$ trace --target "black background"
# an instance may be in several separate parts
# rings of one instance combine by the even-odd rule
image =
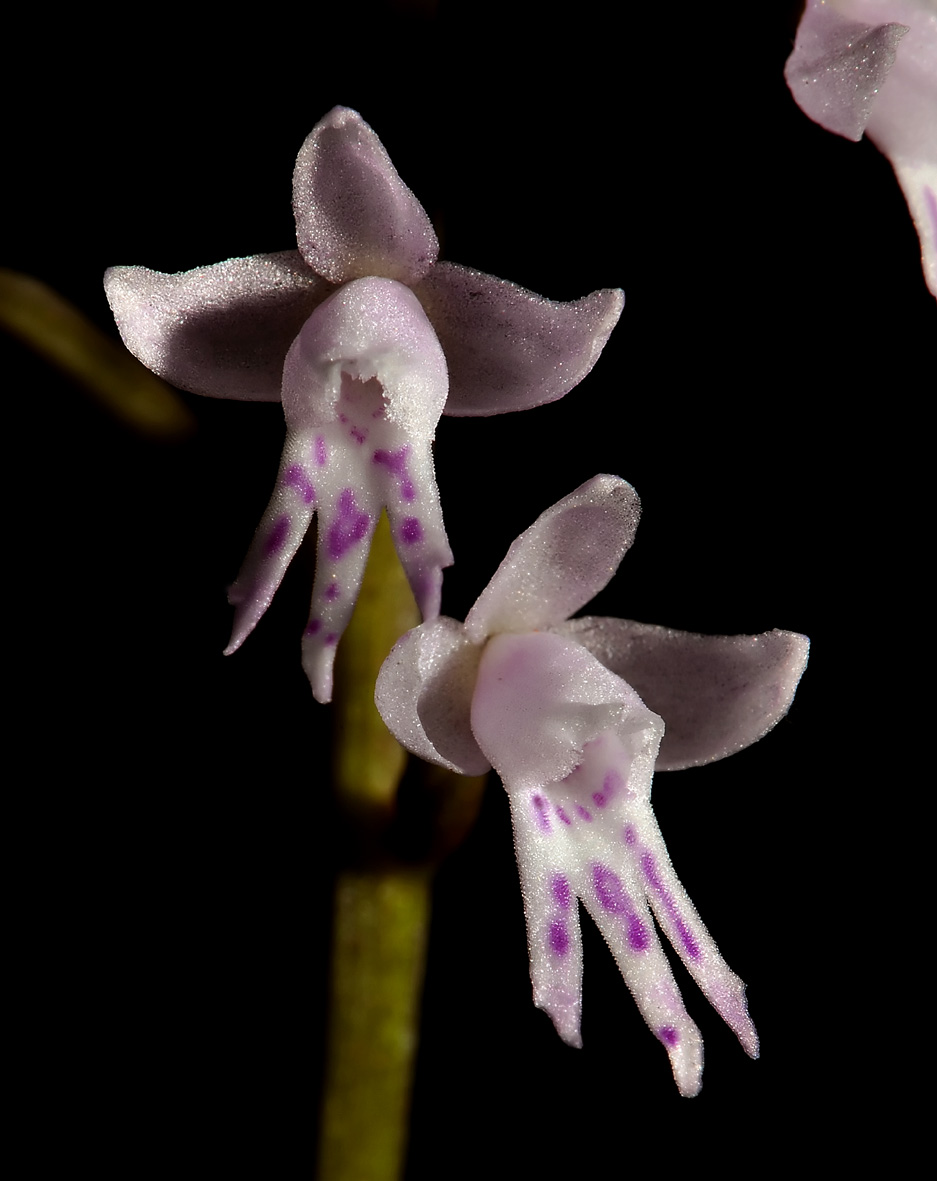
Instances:
[[[721,764],[658,778],[654,805],[676,868],[732,967],[747,981],[763,1057],[751,1063],[679,965],[678,979],[707,1044],[703,1093],[681,1101],[665,1061],[587,919],[583,1051],[568,1050],[532,1005],[506,798],[492,782],[478,827],[438,875],[407,1179],[476,1177],[484,1170],[548,1177],[662,1163],[675,1172],[717,1159],[730,1173],[811,1153],[842,1161],[860,1104],[904,1085],[874,1063],[891,1035],[879,1020],[881,999],[901,982],[884,960],[894,939],[876,859],[893,837],[881,793],[901,791],[893,768],[906,743],[896,720],[893,626],[907,619],[908,566],[901,534],[916,469],[911,454],[936,310],[921,277],[918,242],[888,162],[868,143],[851,144],[814,127],[791,101],[781,76],[797,19],[789,2],[675,14],[647,5],[620,23],[581,4],[555,17],[509,5],[287,7],[275,4],[204,27],[198,5],[125,12],[123,26],[88,15],[26,25],[7,74],[3,264],[41,277],[113,332],[100,280],[106,265],[137,262],[166,272],[292,245],[291,169],[303,137],[336,102],[361,110],[438,227],[444,256],[561,300],[620,284],[628,297],[623,317],[594,373],[562,402],[517,416],[440,422],[435,461],[456,566],[445,575],[444,612],[462,618],[513,539],[546,506],[600,470],[624,475],[640,493],[645,511],[634,549],[590,611],[715,633],[791,628],[812,637],[812,658],[791,714],[765,741]],[[36,1164],[94,1162],[96,1175],[309,1175],[314,1152],[332,849],[327,799],[328,709],[313,704],[298,658],[311,575],[298,566],[242,652],[222,660],[230,619],[224,599],[272,488],[283,431],[280,408],[185,398],[200,426],[192,442],[163,447],[129,433],[18,344],[0,340],[9,406],[19,412],[6,444],[19,479],[10,499],[15,601],[7,626],[16,653],[9,835],[24,1057],[21,1097]],[[910,997],[898,1017],[911,1030],[921,1017]]]

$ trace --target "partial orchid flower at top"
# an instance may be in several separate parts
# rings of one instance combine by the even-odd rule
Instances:
[[[649,1027],[666,1047],[681,1094],[694,1096],[701,1086],[702,1045],[656,935],[648,906],[691,974],[752,1057],[759,1048],[740,979],[728,968],[674,871],[650,804],[653,770],[692,767],[730,755],[758,740],[787,712],[807,659],[807,638],[778,630],[757,636],[711,637],[611,618],[568,618],[607,584],[634,537],[639,515],[638,496],[626,481],[607,475],[596,477],[550,508],[516,541],[462,625],[444,616],[404,634],[381,667],[375,699],[384,721],[401,743],[420,757],[469,775],[495,767],[509,794],[527,926],[534,1003],[547,1012],[564,1041],[580,1046],[582,951],[576,899],[581,899],[606,939]]]
[[[858,142],[864,132],[890,160],[906,198],[921,242],[925,279],[931,293],[937,296],[937,0],[808,0],[785,71],[788,86],[801,109],[824,128]]]
[[[564,396],[591,370],[621,313],[623,294],[604,289],[572,303],[553,303],[508,282],[451,263],[437,262],[438,242],[426,212],[400,178],[380,140],[356,112],[338,106],[316,125],[300,149],[294,174],[293,201],[299,250],[234,259],[173,276],[138,267],[112,267],[104,277],[107,295],[126,346],[148,367],[180,388],[208,396],[283,402],[287,435],[275,491],[229,599],[237,606],[228,654],[238,649],[267,608],[313,517],[319,513],[318,552],[310,615],[303,640],[303,662],[318,701],[330,701],[335,648],[354,608],[374,527],[386,505],[397,550],[425,620],[438,616],[443,568],[452,563],[434,476],[431,445],[440,414],[486,416],[546,404]]]

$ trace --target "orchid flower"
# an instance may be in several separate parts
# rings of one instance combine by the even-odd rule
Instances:
[[[757,636],[709,637],[612,618],[568,618],[607,584],[634,537],[640,506],[633,488],[618,477],[599,475],[548,509],[514,544],[462,624],[444,616],[423,624],[401,637],[381,669],[374,698],[386,724],[403,745],[424,759],[466,774],[480,774],[493,765],[508,792],[526,918],[534,1003],[548,1013],[564,1042],[580,1046],[582,956],[577,897],[597,923],[648,1025],[666,1047],[681,1094],[696,1095],[701,1083],[702,1045],[656,935],[650,910],[699,986],[753,1058],[759,1048],[740,979],[729,969],[674,871],[650,804],[653,770],[692,767],[732,754],[758,740],[787,712],[807,658],[808,640],[792,632],[774,631]]]
[[[298,250],[235,259],[171,276],[139,267],[112,267],[104,277],[107,295],[125,344],[147,367],[184,390],[215,397],[282,402],[288,430],[275,489],[240,574],[228,594],[237,611],[227,654],[239,647],[267,609],[316,512],[319,516],[317,564],[310,614],[303,641],[303,662],[318,701],[330,700],[335,648],[354,608],[373,531],[385,505],[399,556],[425,620],[438,616],[443,568],[452,563],[434,475],[431,445],[440,414],[477,416],[525,409],[560,399],[591,370],[620,314],[624,296],[617,290],[602,290],[573,303],[553,303],[503,280],[437,259],[438,242],[426,212],[400,178],[378,137],[356,112],[338,106],[316,125],[300,149],[292,183]]]
[[[785,77],[796,102],[807,115],[826,129],[858,142],[864,132],[890,160],[903,191],[921,242],[925,279],[931,293],[937,296],[937,0],[808,0],[793,51],[786,64]]]

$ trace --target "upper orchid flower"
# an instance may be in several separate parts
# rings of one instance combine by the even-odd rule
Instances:
[[[463,624],[442,616],[403,635],[382,666],[375,700],[385,722],[401,743],[425,759],[471,775],[493,766],[508,789],[527,925],[534,1003],[548,1012],[563,1040],[580,1046],[581,944],[576,899],[581,899],[608,943],[643,1015],[667,1050],[681,1094],[695,1095],[701,1084],[702,1046],[654,930],[648,906],[693,977],[752,1057],[759,1046],[740,979],[728,968],[673,869],[650,804],[653,770],[697,766],[733,753],[761,738],[788,710],[807,658],[808,640],[792,632],[774,631],[759,636],[709,637],[611,618],[567,618],[606,585],[634,537],[640,505],[632,487],[616,477],[599,475],[553,506],[517,539]]]
[[[937,297],[937,2],[933,0],[808,0],[793,49],[784,74],[795,100],[809,117],[829,130],[858,142],[864,132],[890,160],[906,197],[921,243],[925,278],[931,292]]]
[[[275,491],[230,597],[237,609],[228,653],[238,648],[266,610],[316,511],[319,515],[317,567],[302,659],[318,701],[330,700],[335,647],[352,613],[374,527],[385,505],[399,555],[425,620],[438,615],[443,568],[452,562],[438,498],[430,447],[440,415],[491,415],[559,400],[591,370],[622,310],[622,292],[604,289],[573,303],[553,303],[501,279],[437,260],[438,243],[428,216],[398,175],[379,139],[355,111],[337,107],[315,126],[300,150],[294,174],[293,201],[299,250],[236,259],[172,276],[139,267],[112,267],[105,276],[106,292],[126,346],[148,367],[181,388],[208,396],[282,401],[288,430]]]

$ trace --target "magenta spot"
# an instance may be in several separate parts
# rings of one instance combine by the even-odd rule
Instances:
[[[287,470],[284,477],[284,484],[294,488],[300,493],[305,504],[312,504],[315,499],[315,492],[314,487],[301,465],[293,463]]]
[[[557,805],[556,810],[557,814],[563,823],[567,825],[571,824],[570,820],[565,812],[562,807],[558,806]]]
[[[270,557],[278,553],[283,547],[288,535],[290,526],[290,517],[284,514],[276,520],[264,543],[264,556]]]
[[[340,589],[337,582],[330,582],[324,592],[324,598],[328,601],[333,601],[339,597],[340,593]]]
[[[372,412],[371,417],[374,419],[383,418],[385,414],[385,409],[383,405]]]
[[[551,888],[553,896],[557,903],[564,909],[569,909],[571,902],[571,895],[569,883],[565,876],[557,874],[552,878]]]
[[[409,517],[404,519],[401,525],[399,534],[401,541],[407,544],[413,544],[422,541],[424,536],[422,527],[418,518],[413,517]]]
[[[351,437],[360,445],[364,443],[367,437],[367,431],[361,431],[358,427],[354,426],[350,432]]]
[[[602,793],[596,792],[592,794],[592,798],[597,807],[601,808],[605,806],[606,798]]]
[[[343,424],[347,424],[349,418],[343,413],[339,413],[338,418],[339,422]]]
[[[328,646],[336,645],[338,638],[338,634],[333,632],[326,635],[323,641],[324,644]]]
[[[566,955],[569,949],[569,937],[565,923],[559,920],[555,920],[550,922],[549,933],[549,943],[552,950],[557,956],[562,957]]]
[[[310,619],[306,626],[304,633],[306,635],[314,635],[318,633],[322,625],[320,620],[316,619]]]
[[[627,825],[623,831],[623,839],[626,844],[633,845],[637,842],[637,835],[633,825]]]
[[[608,771],[603,780],[602,791],[606,799],[610,799],[623,785],[623,780],[621,774],[614,768]]]
[[[546,809],[546,804],[544,800],[541,796],[537,795],[532,798],[532,804],[536,814],[539,827],[545,832],[549,832],[551,828]]]
[[[643,951],[648,947],[650,940],[649,933],[646,926],[635,913],[628,914],[628,940],[630,945],[634,950]]]
[[[579,816],[585,820],[591,822],[592,818],[590,813],[583,807],[577,803],[576,810]]]
[[[663,1026],[658,1029],[657,1034],[658,1038],[665,1044],[671,1047],[676,1046],[679,1042],[679,1034],[676,1028],[672,1026]]]
[[[373,457],[373,463],[386,467],[389,473],[398,477],[400,494],[403,500],[409,503],[415,499],[415,490],[407,469],[407,460],[410,450],[409,446],[404,446],[400,450],[393,452],[382,449],[375,450]]]
[[[653,858],[650,853],[643,853],[641,860],[642,868],[649,883],[658,894],[668,914],[672,920],[678,932],[682,943],[689,956],[694,959],[699,959],[701,955],[700,948],[692,932],[681,915],[671,895],[664,886],[657,872]]]
[[[597,899],[603,908],[611,913],[626,913],[633,909],[618,876],[607,867],[596,863],[593,867],[593,882]]]
[[[321,467],[326,465],[327,459],[327,451],[324,437],[320,435],[316,437],[315,448],[315,456],[317,465]]]
[[[354,490],[348,487],[340,493],[338,516],[328,530],[328,554],[333,559],[340,559],[355,545],[367,536],[370,523],[370,518],[368,514],[358,509],[355,503]]]

